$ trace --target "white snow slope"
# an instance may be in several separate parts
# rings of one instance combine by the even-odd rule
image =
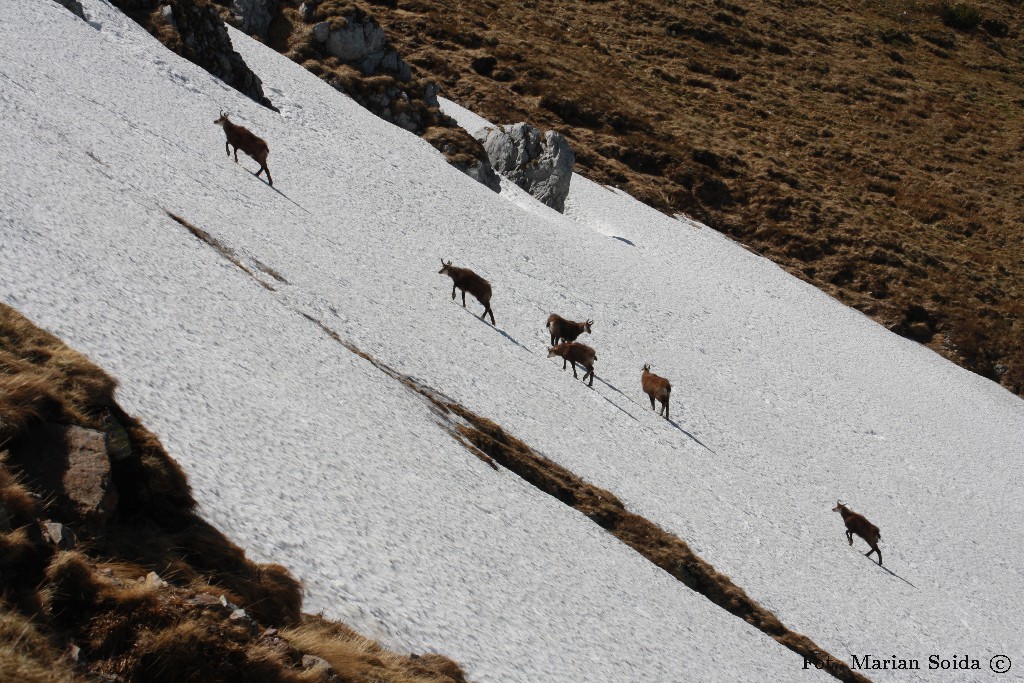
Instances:
[[[308,610],[326,612],[399,649],[442,652],[461,662],[475,681],[783,681],[825,677],[793,654],[660,571],[585,518],[503,470],[495,472],[456,443],[422,400],[324,334],[306,313],[373,355],[482,414],[679,537],[792,627],[848,663],[851,655],[920,660],[919,672],[863,672],[877,680],[1021,681],[1024,533],[1021,528],[1024,401],[886,330],[705,227],[664,216],[619,193],[575,177],[564,217],[508,186],[496,195],[448,166],[427,143],[377,119],[293,63],[235,32],[232,39],[282,113],[261,108],[163,47],[102,0],[85,0],[89,25],[49,0],[0,0],[0,296],[120,378],[119,400],[156,432],[186,469],[207,517],[261,559],[284,562],[306,583]],[[574,319],[593,318],[598,380],[590,390],[546,356],[545,316],[554,311]],[[273,189],[224,155],[223,133],[211,123],[222,107],[269,142]],[[450,280],[437,274],[442,255],[491,279],[497,330],[450,300]],[[847,545],[834,500],[841,498],[881,527],[884,570]],[[652,412],[638,386],[644,362],[674,382],[671,424]],[[166,215],[178,213],[231,250],[250,276]],[[929,670],[929,655],[978,659],[981,671]],[[999,653],[1018,661],[1007,675],[991,673],[988,659]],[[467,126],[480,121],[452,106]]]

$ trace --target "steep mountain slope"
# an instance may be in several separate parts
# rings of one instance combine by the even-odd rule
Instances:
[[[1019,233],[1024,214],[1016,182],[1024,173],[1020,136],[1024,83],[1020,73],[1022,14],[1016,1],[923,2],[694,0],[689,2],[632,2],[617,0],[534,0],[519,3],[405,0],[367,3],[419,75],[437,80],[445,95],[503,124],[523,120],[564,131],[575,149],[581,175],[613,185],[668,213],[683,212],[728,234],[886,326],[1015,391],[1024,391],[1024,246]]]
[[[868,653],[914,657],[1021,653],[1014,611],[1024,589],[1019,453],[1024,441],[1024,404],[1008,392],[887,331],[711,230],[667,217],[621,194],[576,177],[564,217],[507,186],[497,196],[453,169],[425,142],[374,118],[304,70],[235,32],[231,38],[282,114],[268,112],[168,52],[101,0],[85,3],[97,31],[48,2],[7,3],[10,19],[0,27],[3,181],[0,185],[0,290],[4,299],[112,369],[122,382],[120,400],[155,430],[188,470],[205,513],[256,556],[288,563],[305,582],[309,602],[402,649],[446,646],[474,680],[793,680],[812,675],[795,656],[632,553],[588,519],[468,453],[422,399],[326,334],[324,329],[497,423],[683,539],[789,624],[837,656]],[[590,391],[546,358],[544,320],[551,311],[593,318],[598,380]],[[211,122],[222,107],[268,140],[275,187],[269,188],[223,156],[223,138]],[[496,329],[450,302],[448,281],[436,274],[439,255],[474,268],[493,282]],[[833,503],[840,496],[881,526],[888,574],[846,547]],[[646,361],[675,382],[673,424],[650,414],[639,393],[639,367]],[[29,56],[40,48],[55,57],[39,64]]]

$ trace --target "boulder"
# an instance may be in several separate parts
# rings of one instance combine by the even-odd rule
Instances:
[[[12,448],[15,461],[23,467],[26,483],[48,501],[47,508],[60,519],[102,524],[116,508],[118,498],[111,476],[111,466],[106,444],[106,433],[73,425],[46,423],[32,430],[31,435]]]
[[[412,77],[411,68],[389,45],[384,30],[373,18],[357,13],[343,18],[344,23],[322,21],[315,24],[312,29],[312,37],[314,41],[321,44],[326,53],[360,70],[363,75],[389,75],[404,83],[409,82]]]
[[[238,28],[249,35],[256,35],[262,38],[267,36],[270,24],[276,14],[278,6],[277,0],[233,0],[231,7],[232,13],[237,21]]]
[[[77,0],[55,0],[56,2],[64,7],[80,18],[85,20],[84,10],[82,4]]]
[[[564,204],[569,188],[574,162],[574,155],[563,135],[554,131],[543,132],[527,123],[518,123],[508,126],[487,127],[476,133],[475,137],[482,142],[491,166],[500,174],[508,178],[542,202],[560,212],[564,210]]]
[[[57,522],[45,521],[42,523],[43,539],[62,550],[72,550],[76,544],[76,539],[71,529],[64,525]]]

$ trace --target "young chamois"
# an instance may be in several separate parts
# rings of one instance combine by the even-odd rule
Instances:
[[[582,379],[586,381],[589,374],[590,380],[588,386],[592,386],[594,377],[594,362],[597,358],[595,349],[583,344],[574,342],[566,342],[551,347],[548,351],[548,357],[559,356],[563,358],[563,371],[566,361],[572,364],[574,378],[578,378],[576,370],[577,363],[587,370]]]
[[[484,321],[486,315],[490,314],[492,325],[496,323],[490,305],[492,292],[490,283],[469,269],[454,267],[450,260],[446,264],[442,258],[442,269],[437,272],[441,274],[447,274],[453,281],[452,299],[455,300],[457,288],[462,290],[462,299],[463,307],[466,307],[466,291],[471,294],[486,308],[480,317]]]
[[[655,408],[655,399],[662,405],[659,415],[663,415],[668,421],[669,417],[669,402],[671,390],[671,385],[668,380],[650,372],[650,364],[644,364],[642,371],[642,385],[643,391],[647,394],[650,400],[653,411]]]
[[[221,111],[220,116],[213,124],[222,126],[226,136],[226,141],[225,145],[228,156],[232,156],[230,147],[234,147],[234,160],[238,163],[238,150],[240,149],[260,164],[260,170],[255,174],[258,178],[265,170],[269,185],[274,185],[266,162],[269,151],[267,143],[246,128],[231,122],[227,114]]]
[[[552,346],[556,345],[561,342],[573,342],[584,332],[590,334],[593,321],[588,319],[584,322],[576,322],[565,319],[556,314],[551,314],[547,320],[546,326],[550,333]]]
[[[853,534],[855,533],[866,541],[872,550],[864,554],[869,557],[874,553],[878,553],[878,564],[882,566],[882,555],[877,544],[880,539],[880,529],[870,522],[862,515],[854,512],[838,500],[836,505],[833,509],[841,514],[846,527],[846,534],[850,545],[853,546]]]

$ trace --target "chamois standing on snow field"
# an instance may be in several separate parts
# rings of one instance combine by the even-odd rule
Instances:
[[[226,141],[225,145],[228,156],[232,156],[230,147],[234,147],[234,160],[238,163],[238,150],[240,149],[260,164],[260,170],[255,174],[258,178],[265,170],[268,182],[272,187],[273,183],[269,169],[266,164],[269,148],[266,142],[244,127],[231,122],[227,114],[221,110],[220,116],[213,124],[222,126],[226,136]]]
[[[655,400],[661,403],[661,409],[658,415],[663,415],[668,421],[669,417],[669,402],[671,390],[671,385],[668,380],[650,372],[650,364],[644,364],[642,371],[642,385],[643,391],[647,394],[650,399],[652,410],[655,410]]]
[[[492,290],[489,282],[471,270],[464,268],[454,267],[450,259],[446,264],[442,258],[442,269],[437,272],[441,274],[447,274],[453,281],[452,299],[455,300],[457,288],[462,290],[462,299],[463,307],[466,308],[466,291],[471,294],[486,308],[480,317],[484,321],[486,315],[490,314],[492,325],[496,324],[490,305]]]
[[[548,357],[559,356],[563,358],[563,371],[567,360],[572,366],[574,378],[578,378],[576,370],[577,363],[587,370],[582,379],[586,381],[589,374],[590,380],[588,386],[592,386],[594,377],[594,362],[597,358],[596,351],[592,348],[584,344],[573,342],[566,342],[551,347],[548,351]]]
[[[852,511],[843,503],[837,501],[836,507],[832,510],[840,513],[847,529],[846,534],[850,545],[853,546],[853,534],[855,533],[866,541],[872,549],[866,554],[867,558],[874,553],[878,553],[878,564],[882,566],[882,556],[877,544],[880,539],[880,529],[870,522],[862,515]]]
[[[547,320],[546,326],[550,333],[552,346],[556,345],[561,342],[573,342],[584,332],[590,334],[593,321],[588,319],[584,322],[576,322],[565,319],[556,314],[551,314]]]

